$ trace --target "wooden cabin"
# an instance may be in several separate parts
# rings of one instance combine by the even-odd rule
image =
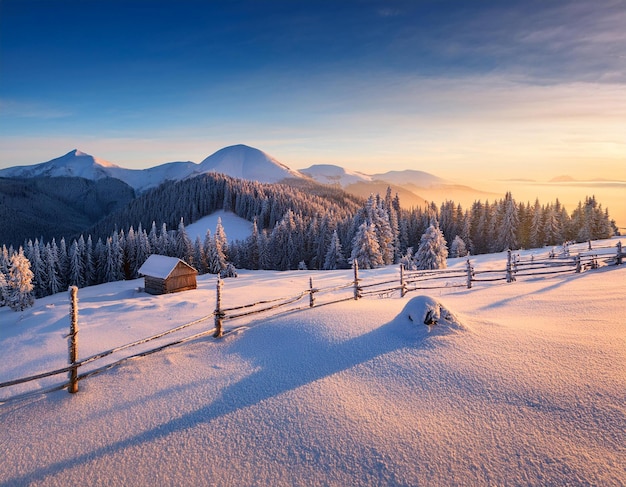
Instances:
[[[139,270],[139,274],[144,276],[145,284],[145,291],[150,294],[157,295],[182,291],[196,289],[197,285],[196,277],[198,273],[197,270],[182,260],[174,257],[153,254],[149,256]]]

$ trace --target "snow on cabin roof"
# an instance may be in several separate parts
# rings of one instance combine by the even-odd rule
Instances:
[[[148,258],[140,268],[138,271],[140,275],[145,275],[162,279],[166,279],[176,267],[180,263],[189,268],[195,271],[195,269],[180,259],[174,257],[152,254]]]

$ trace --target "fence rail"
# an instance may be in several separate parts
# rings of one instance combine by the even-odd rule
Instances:
[[[98,353],[80,360],[76,349],[78,325],[77,287],[70,288],[70,332],[68,336],[69,366],[0,383],[0,389],[18,385],[62,374],[69,374],[67,382],[1,399],[0,404],[67,388],[69,392],[77,392],[79,381],[106,371],[127,361],[150,355],[168,348],[186,343],[211,334],[217,338],[223,335],[223,322],[281,309],[285,313],[358,299],[368,296],[388,297],[398,293],[402,296],[418,290],[450,288],[472,288],[472,284],[501,281],[514,282],[519,277],[528,278],[572,272],[577,273],[607,265],[621,265],[625,256],[620,240],[616,247],[591,248],[574,256],[564,247],[562,256],[551,253],[546,259],[522,258],[509,250],[505,268],[476,270],[468,257],[465,269],[454,269],[407,271],[400,265],[400,279],[364,283],[359,274],[358,265],[354,264],[354,279],[344,284],[321,288],[314,287],[312,277],[309,281],[309,288],[295,295],[260,301],[226,308],[222,307],[222,292],[223,282],[218,276],[216,288],[216,307],[213,313],[154,335]],[[78,374],[79,368],[112,355],[155,340],[205,322],[214,319],[215,327],[127,356],[97,368]],[[476,277],[493,274],[497,277]],[[308,297],[308,303],[300,303]],[[320,296],[329,296],[321,301]]]

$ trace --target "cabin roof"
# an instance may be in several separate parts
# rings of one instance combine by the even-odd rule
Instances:
[[[167,279],[176,267],[180,264],[188,268],[194,273],[198,272],[194,268],[182,260],[174,257],[152,254],[148,258],[140,268],[138,272],[143,275],[163,279]]]

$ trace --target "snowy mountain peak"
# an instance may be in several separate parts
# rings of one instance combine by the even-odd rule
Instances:
[[[5,177],[30,178],[33,177],[79,177],[92,180],[96,180],[109,177],[108,170],[117,166],[109,162],[102,159],[96,158],[77,149],[75,149],[60,157],[43,163],[27,166],[17,166],[5,169],[0,171],[0,176]]]
[[[302,174],[288,167],[269,155],[258,149],[241,144],[223,148],[202,161],[195,172],[199,174],[209,172],[221,173],[236,178],[258,181],[264,183],[275,183],[287,178],[304,178]]]

